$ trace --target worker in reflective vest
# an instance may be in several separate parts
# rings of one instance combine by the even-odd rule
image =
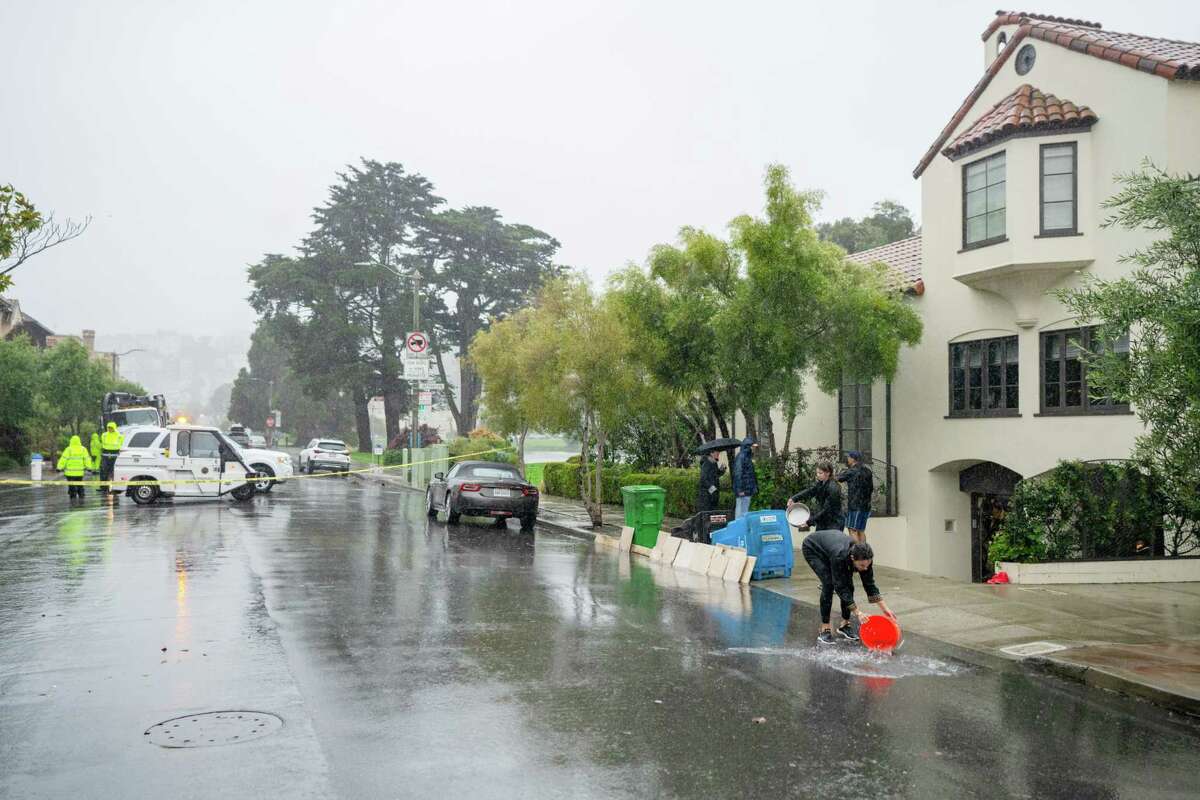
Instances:
[[[70,440],[68,447],[63,451],[57,463],[57,467],[68,480],[68,498],[83,497],[84,493],[83,479],[86,471],[94,468],[94,464],[87,449],[83,446],[79,436],[74,434]]]
[[[111,482],[116,460],[124,443],[124,437],[118,432],[116,422],[108,422],[106,431],[101,437],[101,456],[100,465],[101,491],[106,492],[111,491]]]
[[[90,456],[93,463],[94,469],[97,469],[101,462],[101,446],[100,435],[97,433],[93,433],[90,440],[89,447]],[[104,488],[98,485],[95,489],[99,492],[104,492]]]

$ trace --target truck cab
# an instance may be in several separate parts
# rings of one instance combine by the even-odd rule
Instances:
[[[109,392],[103,397],[102,406],[101,429],[105,428],[109,422],[115,423],[122,434],[126,434],[136,426],[166,426],[169,421],[165,397],[161,395],[145,395],[139,396],[124,392]]]
[[[238,501],[249,499],[256,490],[250,479],[256,475],[243,461],[237,447],[217,428],[191,425],[173,425],[165,427],[146,427],[130,428],[127,443],[115,462],[113,480],[119,482],[131,482],[125,493],[141,505],[154,503],[159,497],[216,497],[228,494]]]

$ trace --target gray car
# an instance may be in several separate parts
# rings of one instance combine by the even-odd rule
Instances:
[[[520,519],[522,531],[531,532],[536,522],[538,512],[539,494],[537,488],[527,481],[515,466],[491,462],[467,461],[456,464],[448,474],[436,473],[427,490],[426,507],[428,516],[435,518],[440,511],[446,511],[448,523],[457,523],[462,515],[494,518],[498,526],[504,525],[509,517]]]

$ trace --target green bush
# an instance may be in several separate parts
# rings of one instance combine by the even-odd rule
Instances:
[[[451,441],[448,446],[450,459],[476,460],[500,463],[516,463],[515,455],[511,449],[499,449],[511,447],[505,438],[487,431],[477,430],[469,437],[458,437]],[[472,455],[483,451],[497,451],[495,452],[484,452],[480,455]]]
[[[1108,463],[1100,464],[1071,461],[1061,463],[1045,475],[1019,482],[1000,530],[989,545],[988,557],[992,561],[1030,562],[1124,557],[1135,556],[1139,541],[1158,555],[1162,553],[1164,504],[1152,473],[1136,462]]]
[[[543,476],[544,490],[546,494],[567,498],[576,498],[580,496],[579,468],[578,464],[564,463],[547,463],[544,467]]]

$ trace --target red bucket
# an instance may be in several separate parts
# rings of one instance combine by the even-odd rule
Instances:
[[[872,650],[889,653],[895,649],[901,641],[901,632],[897,623],[889,617],[881,615],[872,615],[860,626],[859,635],[865,647]]]

